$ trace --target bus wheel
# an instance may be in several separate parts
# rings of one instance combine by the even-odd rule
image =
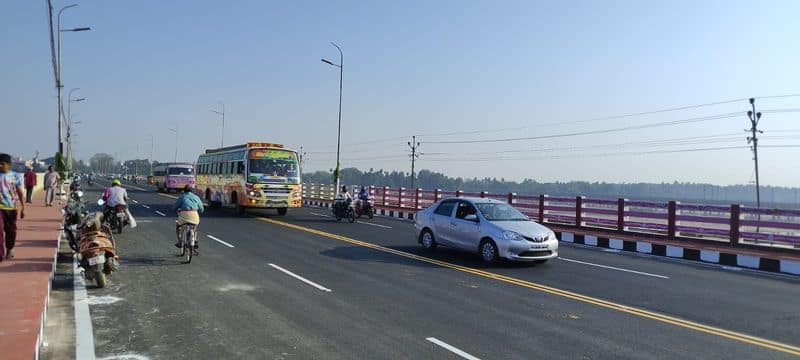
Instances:
[[[278,215],[283,216],[285,216],[287,214],[288,208],[278,208],[277,211]]]

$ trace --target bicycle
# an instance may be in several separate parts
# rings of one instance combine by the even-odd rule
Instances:
[[[182,224],[180,231],[182,241],[181,254],[182,258],[185,255],[187,264],[191,262],[193,255],[197,255],[197,250],[195,249],[196,239],[196,224]]]

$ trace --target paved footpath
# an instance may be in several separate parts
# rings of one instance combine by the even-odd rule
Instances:
[[[16,259],[0,262],[0,317],[0,357],[5,360],[20,359],[28,360],[37,357],[41,334],[55,261],[61,225],[61,215],[57,200],[52,207],[44,207],[43,202],[43,192],[37,190],[32,203],[26,207],[26,219],[18,219],[18,234],[15,250]]]

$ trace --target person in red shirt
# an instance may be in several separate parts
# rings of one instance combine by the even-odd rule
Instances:
[[[30,166],[24,174],[24,180],[26,191],[26,203],[32,203],[31,197],[32,197],[33,190],[37,183],[37,175]]]

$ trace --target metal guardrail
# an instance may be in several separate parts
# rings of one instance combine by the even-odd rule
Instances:
[[[748,244],[800,249],[800,210],[752,208],[736,204],[728,206],[684,203],[673,201],[642,201],[626,199],[597,199],[580,196],[568,197],[541,195],[521,195],[514,193],[499,194],[495,193],[396,188],[367,186],[377,206],[393,208],[413,212],[427,207],[444,197],[474,197],[489,198],[507,202],[538,222],[573,226],[590,229],[599,229],[664,236],[669,239],[684,238],[726,242],[732,245]],[[332,185],[320,184],[303,184],[303,197],[309,199],[332,200],[337,192]],[[347,185],[351,189],[360,189],[360,185]]]

